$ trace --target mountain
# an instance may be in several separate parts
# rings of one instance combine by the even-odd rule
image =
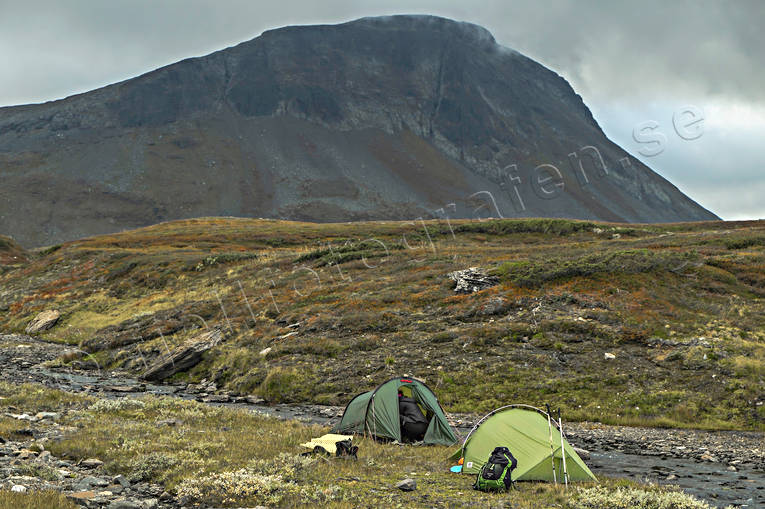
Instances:
[[[21,247],[11,239],[0,235],[0,273],[2,273],[3,266],[8,266],[19,265],[27,261],[27,255]]]
[[[184,60],[133,79],[50,103],[0,108],[0,231],[26,246],[42,245],[175,219],[205,216],[233,216],[278,218],[324,222],[431,217],[563,217],[624,222],[668,222],[718,219],[607,138],[581,99],[562,77],[519,53],[498,45],[488,31],[475,25],[429,16],[395,16],[363,19],[337,25],[287,27],[266,32],[252,40],[203,57]]]

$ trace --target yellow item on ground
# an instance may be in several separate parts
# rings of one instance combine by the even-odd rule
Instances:
[[[312,439],[311,441],[300,445],[312,450],[316,448],[317,446],[322,448],[330,454],[335,456],[336,452],[336,442],[347,440],[352,440],[353,436],[334,434],[327,434],[321,437]]]

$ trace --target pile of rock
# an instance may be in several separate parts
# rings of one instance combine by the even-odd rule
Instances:
[[[454,292],[462,294],[473,293],[496,285],[500,282],[497,277],[488,275],[484,270],[478,267],[472,267],[467,269],[449,273],[448,277],[455,282]]]

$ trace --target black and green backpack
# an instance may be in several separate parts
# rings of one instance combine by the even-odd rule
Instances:
[[[473,487],[477,490],[486,492],[493,491],[506,491],[512,486],[511,471],[515,469],[517,465],[517,461],[507,447],[496,447],[491,454],[487,463],[482,466],[478,474]]]

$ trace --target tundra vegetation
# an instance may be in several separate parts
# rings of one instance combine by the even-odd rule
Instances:
[[[39,312],[53,308],[62,312],[58,325],[40,334],[44,339],[69,343],[83,352],[68,359],[81,365],[139,375],[160,355],[212,327],[221,327],[226,339],[189,370],[173,375],[172,381],[210,381],[234,393],[264,397],[269,403],[308,402],[342,405],[360,391],[403,372],[427,380],[447,411],[480,412],[511,402],[560,406],[568,419],[635,425],[765,430],[765,306],[765,222],[719,222],[655,225],[626,225],[552,219],[460,221],[374,222],[323,224],[228,218],[207,218],[171,222],[132,231],[84,239],[20,254],[24,261],[6,266],[0,275],[0,330],[20,333]],[[478,266],[497,278],[500,284],[472,294],[455,294],[448,272]]]
[[[494,507],[585,509],[635,508],[712,509],[708,504],[673,489],[605,478],[598,484],[583,483],[567,489],[547,483],[522,483],[508,494],[486,494],[471,490],[472,477],[449,473],[448,447],[405,447],[361,439],[358,461],[315,456],[302,456],[299,444],[329,430],[319,426],[284,421],[244,410],[212,406],[176,398],[147,396],[111,400],[71,394],[31,384],[19,385],[0,382],[0,413],[21,407],[32,413],[53,410],[60,414],[59,422],[48,426],[61,426],[68,430],[62,439],[47,443],[47,449],[59,458],[75,461],[87,458],[101,458],[105,473],[124,476],[132,483],[147,481],[160,484],[188,507],[236,507],[269,506],[351,508],[356,507]],[[0,508],[34,508],[73,509],[77,506],[55,491],[16,493],[0,489]],[[27,425],[13,418],[0,420],[0,435],[10,437]],[[416,479],[418,490],[406,494],[393,486],[404,477]]]

